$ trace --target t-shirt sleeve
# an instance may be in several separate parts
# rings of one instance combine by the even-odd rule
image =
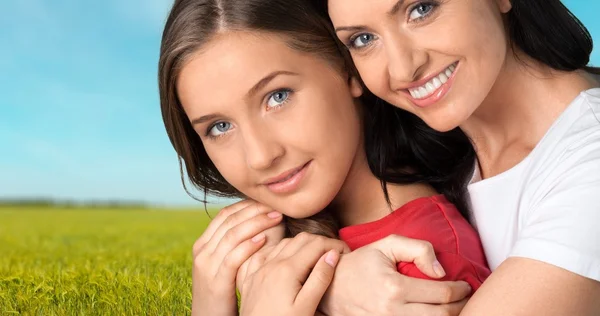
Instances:
[[[586,146],[585,150],[576,150],[568,151],[558,165],[559,172],[553,171],[547,171],[543,175],[547,184],[540,193],[538,200],[529,210],[521,225],[517,241],[511,251],[509,257],[524,257],[548,263],[600,282],[600,138],[596,137],[594,142]]]

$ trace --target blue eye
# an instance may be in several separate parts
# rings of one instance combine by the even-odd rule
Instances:
[[[210,129],[208,133],[209,136],[216,137],[221,135],[225,133],[231,129],[231,123],[227,122],[216,122]]]
[[[351,39],[351,46],[355,48],[361,48],[365,47],[371,43],[372,41],[376,39],[375,35],[368,33],[363,33]]]
[[[267,109],[270,109],[278,107],[284,104],[288,99],[291,91],[289,90],[279,90],[271,94],[267,102]]]
[[[417,5],[412,9],[410,13],[409,20],[418,20],[423,18],[430,14],[433,10],[434,9],[434,5],[432,4],[426,3],[422,3]]]

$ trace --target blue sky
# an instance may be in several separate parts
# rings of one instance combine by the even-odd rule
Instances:
[[[21,197],[28,196],[83,200],[90,199],[115,199],[138,200],[167,205],[194,205],[194,201],[185,194],[180,182],[176,157],[165,133],[160,116],[156,78],[156,72],[161,30],[172,0],[20,0],[16,1],[2,0],[0,4],[0,140],[0,197]],[[600,47],[600,1],[582,0],[564,0],[565,4],[586,24]],[[600,65],[600,49],[595,49],[592,59],[593,63]]]

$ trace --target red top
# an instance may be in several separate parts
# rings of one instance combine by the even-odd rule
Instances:
[[[345,227],[339,231],[340,238],[353,250],[374,242],[387,236],[393,234],[431,242],[435,250],[437,258],[446,272],[446,276],[440,280],[462,280],[468,282],[475,292],[491,272],[488,267],[480,240],[475,230],[453,205],[442,195],[420,198],[407,203],[382,219],[368,223]],[[414,263],[400,262],[397,270],[404,275],[417,278],[431,279],[418,270]]]

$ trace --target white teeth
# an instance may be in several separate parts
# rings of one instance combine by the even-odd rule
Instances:
[[[412,97],[416,99],[420,98],[420,94],[419,96],[418,91],[417,91],[410,89],[412,90],[409,90],[410,93]]]
[[[442,83],[443,84],[447,82],[448,81],[448,77],[443,73],[438,76],[439,79]]]
[[[436,89],[432,83],[428,82],[425,86],[427,90],[428,94],[429,94],[433,93]]]
[[[443,71],[437,76],[433,78],[422,86],[414,88],[408,89],[411,96],[415,99],[422,99],[428,97],[432,94],[444,84],[449,80],[456,68],[455,63]]]

